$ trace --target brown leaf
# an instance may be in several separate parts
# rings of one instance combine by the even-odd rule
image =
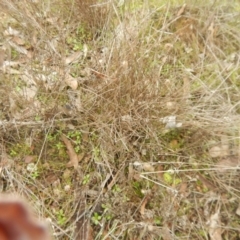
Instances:
[[[152,164],[145,162],[143,164],[142,162],[142,167],[144,171],[149,172],[154,172],[155,170]]]
[[[224,136],[222,136],[221,139],[220,143],[214,146],[209,149],[209,154],[212,158],[228,156],[230,155],[229,145],[229,141],[228,137]]]
[[[236,157],[229,157],[222,159],[216,164],[217,170],[218,172],[223,173],[233,168],[233,169],[238,167],[239,165],[240,167],[240,159],[239,159]]]
[[[5,54],[4,50],[0,49],[0,67],[2,67],[4,62]]]
[[[76,52],[75,51],[72,55],[68,56],[65,60],[65,64],[67,65],[79,59],[80,57],[83,53],[80,51]]]
[[[128,173],[128,180],[132,180],[134,175],[134,169],[132,163],[129,164]]]
[[[236,213],[239,217],[240,216],[240,202],[236,211]]]
[[[209,226],[210,224],[209,231],[209,235],[211,240],[222,240],[222,229],[220,227],[220,223],[219,212],[216,212],[216,213],[210,216]]]
[[[8,155],[6,151],[5,146],[0,145],[1,156],[0,167],[0,174],[2,170],[2,168],[9,167],[11,167],[14,163],[13,159],[11,159],[9,155]]]
[[[150,193],[146,193],[148,194],[145,196],[143,201],[140,207],[140,210],[139,210],[142,217],[144,217],[146,204],[149,202],[151,196]]]
[[[229,148],[228,150],[227,146],[223,146],[219,145],[220,146],[213,146],[213,147],[209,149],[209,155],[213,158],[221,157],[226,156],[230,155],[229,154]]]
[[[162,181],[163,180],[164,166],[161,164],[160,163],[157,167],[157,176],[158,180]]]
[[[12,39],[12,41],[16,43],[18,45],[25,45],[25,41],[21,38],[17,36],[14,36]]]
[[[183,5],[179,11],[178,11],[177,15],[178,17],[182,15],[184,13],[186,6],[186,4],[183,4]]]
[[[32,155],[28,155],[24,157],[25,164],[26,163],[31,163],[35,161],[36,160],[36,156]]]
[[[90,221],[86,219],[84,217],[82,218],[76,223],[76,227],[75,234],[76,234],[75,239],[77,240],[81,240],[85,239],[86,240],[91,240],[95,239],[93,237],[93,230],[90,224]]]
[[[169,228],[169,225],[168,227],[166,223],[165,223],[161,231],[161,236],[163,239],[164,240],[171,240],[172,239],[171,232]]]
[[[49,176],[46,177],[46,180],[47,184],[51,184],[56,183],[56,182],[58,179],[58,177],[54,174],[51,173],[47,175]]]
[[[182,182],[180,185],[179,192],[181,194],[184,196],[188,195],[187,194],[187,192],[188,184],[186,182]]]
[[[210,25],[207,30],[208,30],[208,41],[213,41],[214,38],[215,28],[213,20],[210,24]]]
[[[78,168],[78,164],[79,160],[78,156],[75,151],[70,141],[71,140],[68,140],[66,136],[62,135],[61,138],[64,143],[65,144],[68,151],[68,153],[70,160],[67,164],[67,167],[72,167],[72,166],[76,169]]]
[[[76,90],[78,86],[78,83],[77,79],[74,78],[69,74],[68,73],[65,77],[65,83],[74,90]]]
[[[84,151],[83,154],[82,152],[79,156],[78,154],[78,162],[80,162],[84,159],[85,155]]]

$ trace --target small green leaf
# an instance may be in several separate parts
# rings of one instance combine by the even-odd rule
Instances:
[[[169,184],[172,184],[173,182],[173,178],[171,173],[169,172],[165,172],[163,175],[164,181]]]

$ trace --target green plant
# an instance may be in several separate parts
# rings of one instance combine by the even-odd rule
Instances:
[[[50,133],[47,135],[47,139],[49,142],[53,142],[57,140],[58,134],[54,133],[56,134],[52,134]]]
[[[154,223],[158,226],[160,226],[162,224],[162,220],[163,220],[161,216],[158,216],[154,218]]]
[[[100,151],[99,147],[94,147],[93,150],[93,155],[95,160],[98,161],[100,160]]]
[[[39,170],[36,164],[34,163],[30,163],[27,165],[27,169],[29,173],[30,171],[30,177],[35,180],[40,175]]]
[[[31,149],[29,145],[25,143],[18,143],[16,144],[9,149],[10,155],[10,156],[14,157],[28,155],[26,154],[31,154]]]
[[[86,39],[91,35],[87,34],[87,33],[85,29],[81,24],[70,37],[69,35],[66,40],[67,44],[70,45],[70,49],[71,48],[75,51],[79,51],[83,50],[83,47],[86,41]]]
[[[36,169],[36,171],[34,171],[30,174],[31,176],[31,178],[36,179],[38,176],[39,178],[39,173]]]
[[[67,219],[64,213],[63,209],[61,209],[56,212],[57,222],[60,226],[63,226],[66,222]]]
[[[35,117],[35,121],[40,121],[41,120],[41,116],[37,114]]]
[[[163,177],[164,180],[167,184],[175,186],[176,185],[180,184],[182,181],[180,178],[176,178],[174,175],[174,171],[173,170],[169,170],[166,172],[164,172]]]
[[[83,180],[83,185],[85,185],[89,183],[90,179],[90,174],[86,174],[88,175],[84,175]]]
[[[112,219],[113,216],[112,215],[110,212],[110,207],[106,204],[102,204],[102,208],[104,209],[104,212],[102,216],[104,217],[104,219],[108,220]]]
[[[64,146],[62,142],[60,142],[56,143],[55,147],[56,146],[58,150],[60,150],[64,148]]]
[[[13,48],[11,50],[11,56],[13,60],[16,60],[19,56],[19,52]]]
[[[113,187],[112,191],[115,193],[117,193],[121,192],[121,189],[119,185],[115,184]]]
[[[75,51],[79,51],[83,49],[83,45],[81,41],[77,40],[77,39],[72,37],[68,37],[67,39],[67,43],[73,47],[71,48]]]
[[[103,217],[96,212],[94,212],[93,216],[91,218],[92,222],[96,225],[98,225],[100,222],[102,218]]]
[[[144,195],[142,192],[142,186],[140,182],[136,181],[134,181],[133,183],[132,181],[132,186],[136,195],[142,198]]]
[[[73,141],[75,146],[74,147],[75,152],[78,153],[79,153],[81,148],[80,147],[82,140],[82,135],[81,131],[76,130],[74,131],[69,131],[67,134],[68,138],[69,138]]]
[[[10,149],[10,156],[12,157],[16,157],[18,154],[15,149]]]

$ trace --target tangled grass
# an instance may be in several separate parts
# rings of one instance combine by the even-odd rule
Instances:
[[[47,219],[55,239],[212,239],[239,239],[239,157],[240,105],[239,52],[240,27],[238,19],[240,6],[237,1],[216,1],[207,4],[200,1],[185,4],[180,1],[113,1],[78,0],[32,1],[13,1],[1,0],[0,5],[2,9],[0,31],[1,100],[0,111],[2,192],[14,192],[27,198],[33,205],[40,216]]]

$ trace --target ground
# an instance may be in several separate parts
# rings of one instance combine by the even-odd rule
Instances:
[[[0,0],[1,13],[0,36],[0,110],[1,157],[0,168],[2,192],[17,194],[27,200],[35,210],[37,216],[47,223],[54,239],[130,239],[157,239],[161,240],[182,239],[208,239],[213,240],[240,239],[240,181],[239,177],[240,153],[240,31],[239,13],[240,5],[238,1],[216,1],[212,2],[171,0],[167,1],[146,0],[110,1],[85,0],[24,1]]]

